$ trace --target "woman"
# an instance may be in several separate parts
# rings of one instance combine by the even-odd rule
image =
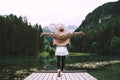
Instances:
[[[43,33],[39,36],[48,36],[53,37],[53,45],[54,45],[58,46],[56,48],[55,54],[57,57],[57,64],[58,72],[58,76],[59,78],[62,73],[64,68],[66,55],[68,55],[69,54],[67,49],[66,45],[70,45],[70,37],[74,35],[84,35],[84,33],[82,31],[78,32],[74,32],[70,33],[72,32],[67,32],[67,31],[63,25],[59,25],[61,26],[58,26],[57,31],[56,33]]]

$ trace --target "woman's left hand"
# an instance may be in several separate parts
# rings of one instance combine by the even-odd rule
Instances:
[[[78,32],[82,35],[84,35],[84,33],[82,31]]]

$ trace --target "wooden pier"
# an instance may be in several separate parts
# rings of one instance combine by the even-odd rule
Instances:
[[[49,72],[35,72],[29,75],[29,76],[24,79],[25,80],[98,80],[96,78],[92,76],[88,73],[84,71],[83,71],[77,72],[79,71],[75,72],[76,71],[72,72],[68,71],[69,72],[65,72],[60,76],[62,77],[57,77],[57,73],[56,72],[52,72],[48,71]]]

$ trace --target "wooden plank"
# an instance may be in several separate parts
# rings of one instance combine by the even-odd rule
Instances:
[[[38,80],[39,78],[42,74],[43,73],[35,73],[37,76],[33,79],[31,80]]]
[[[86,79],[82,76],[81,75],[80,73],[76,73],[76,74],[79,79],[80,80],[84,80]]]
[[[64,73],[64,74],[66,78],[66,80],[70,80],[69,74],[68,73]]]
[[[79,79],[76,75],[75,73],[69,73],[70,79],[73,80],[79,80]]]
[[[80,80],[76,74],[77,73],[73,73],[73,75],[75,79],[76,80]]]
[[[85,79],[86,80],[90,80],[92,79],[88,79],[90,78],[84,74],[86,73],[80,73]]]
[[[86,72],[83,74],[86,75],[88,77],[89,77],[90,80],[98,80]]]
[[[45,77],[47,73],[42,73],[42,74],[39,78],[38,80],[43,80]]]
[[[48,80],[50,73],[47,73],[44,78],[43,80]],[[44,72],[44,74],[45,74],[45,73]]]
[[[35,73],[33,73],[31,74],[27,77],[23,80],[28,80],[33,76],[31,75]]]
[[[73,74],[75,79],[78,80],[80,80],[77,74],[75,73]]]
[[[25,80],[32,80],[39,74],[33,73],[31,75],[24,79]]]
[[[61,75],[61,80],[67,80],[64,73]]]
[[[49,80],[53,80],[53,77],[54,73],[50,73],[49,78]]]
[[[57,78],[57,73],[53,73],[53,80],[56,80]]]
[[[57,79],[55,80],[62,80],[61,77],[57,77]]]

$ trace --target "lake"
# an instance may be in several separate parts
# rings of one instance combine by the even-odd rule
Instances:
[[[5,63],[5,64],[0,65],[0,80],[22,80],[30,74],[35,71],[44,70],[56,70],[57,72],[56,63],[56,57],[47,57],[43,58],[39,58],[34,61],[29,62],[31,61],[29,60],[27,61],[25,60],[21,62],[19,59],[17,64],[17,60],[15,61],[16,60],[10,61],[14,63],[9,64]],[[114,78],[109,79],[109,77],[113,77],[120,78],[118,77],[120,73],[120,67],[119,69],[120,64],[111,64],[113,65],[108,65],[102,68],[98,69],[87,69],[87,73],[88,72],[99,80],[118,80],[116,79],[112,79]],[[89,57],[90,58],[86,57],[67,57],[66,60],[66,64],[67,64],[73,63],[78,62],[80,63],[81,62],[85,63],[83,62],[90,61],[90,62],[94,61],[94,59]],[[71,68],[68,66],[66,67],[64,68],[68,70]],[[77,68],[77,70],[81,69],[85,69],[83,68]],[[74,67],[73,69],[75,69]]]

